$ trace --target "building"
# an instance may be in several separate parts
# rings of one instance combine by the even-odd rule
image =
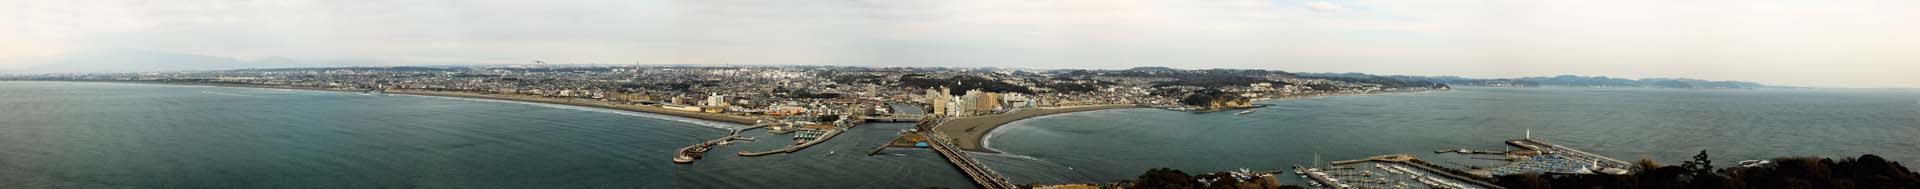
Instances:
[[[717,93],[712,93],[706,100],[705,106],[714,107],[718,107],[722,108],[730,106],[729,102],[726,99],[728,98],[724,95],[720,95]]]
[[[986,92],[978,90],[969,90],[961,98],[962,106],[964,106],[964,110],[957,112],[962,115],[984,115],[991,114],[998,111],[1001,105],[1000,93]]]
[[[950,99],[949,94],[949,89],[945,87],[941,87],[939,90],[929,89],[928,90],[927,98],[931,100],[929,103],[932,107],[932,112],[935,116],[939,116],[943,117],[948,115],[948,108]]]

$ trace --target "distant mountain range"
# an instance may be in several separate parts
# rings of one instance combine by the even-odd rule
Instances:
[[[1744,89],[1774,87],[1758,83],[1741,81],[1716,81],[1682,78],[1654,78],[1636,79],[1614,78],[1602,76],[1586,76],[1566,75],[1547,77],[1532,77],[1497,79],[1466,78],[1451,76],[1378,76],[1359,73],[1295,73],[1304,76],[1368,78],[1383,77],[1405,81],[1419,81],[1441,83],[1453,86],[1478,86],[1523,87],[1557,86],[1566,87],[1623,87],[1658,88],[1713,89]]]

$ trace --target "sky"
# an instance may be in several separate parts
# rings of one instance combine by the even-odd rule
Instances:
[[[1490,0],[1375,1],[1371,0],[1231,0],[1101,1],[996,0],[670,1],[628,0],[589,1],[419,0],[367,1],[246,0],[140,1],[93,0],[0,0],[0,73],[23,73],[186,70],[275,67],[528,64],[535,60],[568,64],[674,64],[910,66],[1108,69],[1154,66],[1195,69],[1220,68],[1497,78],[1575,74],[1635,78],[1666,77],[1751,81],[1777,85],[1828,87],[1920,87],[1920,4],[1908,1],[1721,0],[1612,0],[1608,1]]]

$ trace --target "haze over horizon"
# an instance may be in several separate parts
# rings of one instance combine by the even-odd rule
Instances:
[[[1226,0],[1222,1],[855,1],[811,2],[697,1],[409,1],[350,2],[287,0],[239,1],[26,1],[0,1],[0,46],[0,72],[137,71],[277,67],[441,65],[462,64],[528,64],[535,60],[566,64],[739,64],[1117,69],[1152,66],[1192,69],[1220,68],[1493,78],[1570,75],[1646,78],[1664,77],[1749,81],[1779,86],[1920,88],[1920,53],[1913,53],[1920,33],[1920,4],[1904,1],[1509,1]]]

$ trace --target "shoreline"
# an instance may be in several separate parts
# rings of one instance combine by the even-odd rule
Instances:
[[[496,100],[598,108],[660,115],[724,123],[747,125],[754,125],[758,119],[741,116],[683,111],[640,105],[614,104],[610,102],[572,98],[555,98],[521,95],[499,94],[486,94],[462,92],[405,89],[383,90],[389,94],[395,94],[474,99]],[[72,82],[143,84],[187,86],[233,87],[238,88],[281,89],[339,92],[364,92],[371,89],[353,89],[254,84],[181,82],[133,81],[101,81],[79,80],[17,80],[21,81]]]
[[[577,98],[553,98],[523,95],[497,94],[485,94],[461,92],[403,89],[397,90],[385,90],[389,94],[397,94],[431,96],[499,100],[563,105],[610,109],[662,115],[726,123],[745,125],[754,125],[759,120],[749,117],[732,115],[682,111],[641,105],[617,104],[612,102]]]
[[[1115,109],[1142,108],[1152,108],[1148,106],[1126,104],[1110,104],[1108,105],[1091,105],[1067,107],[1051,107],[1052,109],[1040,109],[1004,114],[958,118],[944,122],[936,130],[954,137],[955,145],[963,150],[968,151],[996,154],[1005,154],[987,147],[987,137],[991,137],[998,128],[1013,122],[1030,118],[1076,112]],[[1255,101],[1255,103],[1343,96],[1370,95],[1404,93],[1415,93],[1445,91],[1449,90],[1419,90],[1417,91],[1389,91],[1358,93],[1317,94],[1281,97]]]
[[[1141,108],[1147,108],[1143,106],[1128,104],[1111,104],[1109,105],[1095,105],[1064,107],[1057,107],[1039,108],[1011,113],[1003,114],[957,118],[943,122],[935,130],[944,134],[951,136],[955,146],[967,151],[990,153],[998,154],[999,152],[986,148],[983,141],[993,131],[1000,127],[1012,122],[1041,116],[1077,112],[1114,109]]]

